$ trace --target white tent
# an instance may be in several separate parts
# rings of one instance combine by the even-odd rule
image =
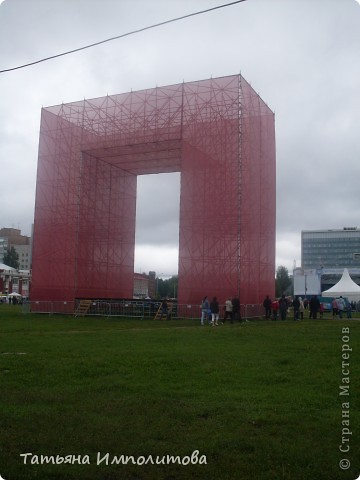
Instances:
[[[360,288],[351,278],[347,269],[345,268],[341,278],[334,286],[327,290],[322,292],[322,297],[337,297],[341,296],[346,297],[351,301],[360,301]]]

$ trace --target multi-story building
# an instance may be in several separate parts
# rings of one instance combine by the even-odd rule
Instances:
[[[154,271],[149,271],[148,280],[148,296],[151,298],[155,298],[155,297],[157,293],[157,285],[156,272]]]
[[[134,273],[134,283],[133,298],[155,298],[157,291],[157,280],[155,271],[150,271],[148,275],[144,273],[140,274],[141,273]]]
[[[17,270],[1,263],[0,264],[0,295],[7,295],[14,292],[20,294],[25,297],[29,297],[30,279],[30,271]]]
[[[29,270],[31,267],[31,246],[30,237],[21,234],[21,230],[13,228],[0,228],[0,262],[3,262],[4,256],[7,249],[14,247],[17,252],[19,256],[19,268],[23,270]]]
[[[21,230],[13,228],[0,228],[0,293],[5,295],[14,292],[18,293],[26,297],[29,295],[29,291],[31,278],[31,241],[30,237],[21,234]],[[14,247],[19,257],[19,268],[15,269],[5,265],[3,259],[7,249],[12,247]]]
[[[22,270],[30,270],[31,268],[31,246],[29,245],[14,245],[14,247],[19,257],[19,269]]]
[[[308,269],[329,268],[351,269],[360,267],[360,262],[356,253],[360,254],[360,229],[353,227],[345,227],[342,229],[330,230],[301,231],[301,250],[302,268]]]
[[[145,274],[134,273],[134,286],[133,297],[141,299],[142,298],[147,298],[148,296],[148,276]]]
[[[301,250],[302,268],[298,270],[297,275],[303,275],[309,280],[314,275],[319,277],[320,290],[323,291],[334,285],[340,278],[345,268],[347,268],[352,278],[356,283],[360,284],[360,229],[356,227],[345,227],[341,229],[301,231]]]

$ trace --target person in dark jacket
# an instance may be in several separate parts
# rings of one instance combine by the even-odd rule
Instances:
[[[165,315],[166,320],[169,320],[170,316],[168,306],[166,299],[163,299],[161,306],[161,312],[160,319],[161,321],[164,315]]]
[[[297,297],[296,295],[293,301],[294,316],[294,320],[299,320],[300,302],[298,295]]]
[[[283,294],[279,301],[279,305],[280,319],[282,320],[286,320],[288,307],[289,307],[288,302],[284,294]]]
[[[201,306],[201,325],[204,325],[207,320],[208,322],[209,324],[210,322],[210,313],[211,315],[210,308],[210,304],[207,296],[205,296],[202,301]]]
[[[232,300],[233,314],[233,320],[236,321],[241,321],[240,310],[240,301],[238,297],[234,297]]]
[[[319,311],[320,307],[320,302],[317,296],[313,295],[310,300],[309,302],[309,306],[310,312],[309,318],[317,319],[317,312]]]
[[[213,299],[211,303],[210,304],[210,308],[212,316],[212,326],[216,325],[216,326],[218,325],[219,317],[219,304],[216,297],[213,297]]]
[[[270,319],[271,315],[271,309],[272,301],[269,296],[270,295],[267,295],[263,302],[263,306],[265,310],[265,317],[266,319]]]

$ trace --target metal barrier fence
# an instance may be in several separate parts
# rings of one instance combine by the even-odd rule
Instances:
[[[120,317],[153,319],[158,311],[161,302],[154,302],[135,300],[110,302],[99,300],[93,300],[85,316],[104,316],[108,317],[113,316]],[[79,301],[28,301],[21,306],[23,313],[65,314],[76,315],[77,309],[79,305]],[[171,315],[171,319],[200,319],[201,315],[201,305],[183,305],[173,304]],[[264,309],[262,305],[254,304],[241,305],[241,318],[246,319],[264,317]],[[224,306],[220,304],[220,317],[224,318]]]

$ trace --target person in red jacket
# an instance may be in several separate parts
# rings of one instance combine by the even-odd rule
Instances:
[[[271,305],[272,313],[272,318],[273,320],[277,320],[278,317],[279,303],[277,299],[274,299],[274,300]]]

